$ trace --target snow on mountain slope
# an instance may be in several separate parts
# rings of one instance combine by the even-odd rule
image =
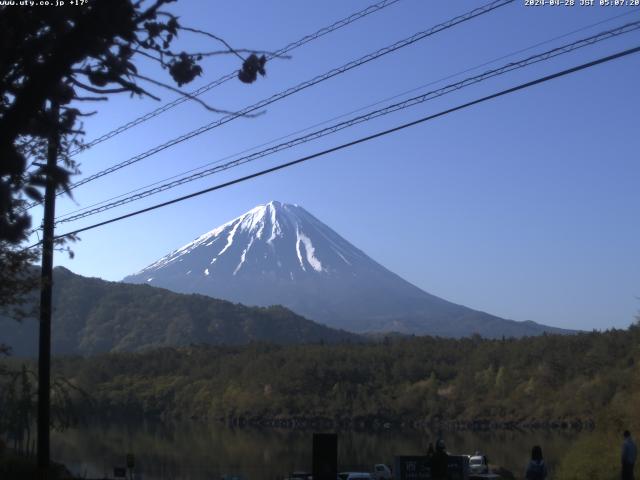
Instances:
[[[256,207],[243,215],[212,230],[165,256],[129,278],[148,275],[147,282],[154,284],[154,275],[162,274],[191,275],[195,277],[246,276],[271,272],[278,276],[288,276],[291,282],[302,275],[313,273],[330,275],[351,267],[353,262],[366,258],[362,252],[356,249],[300,207],[275,202]],[[318,256],[322,252],[322,261]]]
[[[447,336],[465,336],[476,332],[488,337],[532,335],[557,330],[530,322],[514,322],[448,302],[423,291],[381,266],[301,207],[273,201],[254,208],[248,212],[204,234],[122,281],[133,283],[146,283],[184,293],[199,293],[250,305],[265,305],[281,304],[308,318],[335,327],[357,332],[386,331]]]

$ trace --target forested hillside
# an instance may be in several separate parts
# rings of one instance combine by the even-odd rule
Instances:
[[[265,341],[284,344],[295,343],[360,341],[359,337],[350,333],[333,329],[308,320],[282,307],[277,306],[265,308],[249,307],[200,295],[184,295],[145,285],[132,285],[79,276],[64,268],[55,268],[54,273],[54,306],[52,332],[52,349],[54,354],[93,354],[114,351],[134,351],[165,346],[186,346],[192,344],[244,344],[254,341]],[[22,323],[0,316],[0,342],[11,346],[15,355],[32,357],[37,354],[38,322],[33,319],[26,319]],[[37,294],[32,300],[37,303]]]
[[[488,340],[477,337],[462,339],[441,339],[425,337],[387,339],[375,344],[283,346],[256,344],[240,347],[209,347],[169,348],[134,354],[120,353],[86,358],[63,358],[56,361],[54,370],[93,394],[100,412],[169,417],[192,417],[200,419],[241,419],[248,422],[271,424],[273,419],[297,419],[298,423],[321,418],[353,427],[370,426],[375,421],[395,424],[442,420],[453,426],[482,427],[492,422],[505,426],[547,426],[560,421],[556,426],[598,425],[619,428],[639,420],[633,406],[640,405],[640,325],[628,329],[563,336],[552,335],[520,339]]]

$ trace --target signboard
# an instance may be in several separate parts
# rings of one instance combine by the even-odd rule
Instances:
[[[394,464],[394,476],[395,480],[433,480],[430,457],[425,456],[396,456]],[[447,458],[447,480],[467,480],[469,477],[468,457],[464,455],[449,455]]]
[[[114,477],[119,478],[126,478],[126,475],[127,469],[123,467],[114,467]]]
[[[451,480],[467,480],[469,477],[469,457],[465,455],[450,455],[448,458],[448,466],[447,470],[448,474],[448,478]]]
[[[393,473],[396,480],[430,480],[432,479],[430,459],[426,456],[395,456],[394,467]]]
[[[314,480],[335,480],[337,477],[337,434],[333,433],[313,433],[312,471]]]

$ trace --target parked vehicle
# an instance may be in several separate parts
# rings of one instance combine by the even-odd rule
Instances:
[[[469,458],[469,474],[489,474],[489,469],[488,460],[485,455],[476,454]]]
[[[367,472],[342,472],[338,474],[338,480],[373,480],[372,475]]]
[[[287,479],[288,480],[312,480],[312,474],[308,472],[298,471],[294,471],[296,472],[291,473]]]
[[[375,464],[372,475],[374,480],[392,480],[392,472],[390,467],[384,464]]]

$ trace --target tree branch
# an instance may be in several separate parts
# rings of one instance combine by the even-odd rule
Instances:
[[[75,85],[90,92],[98,94],[108,94],[129,92],[131,90],[123,87],[121,88],[101,89],[90,86],[85,84],[74,78],[70,78],[71,82]]]
[[[154,18],[157,13],[158,9],[163,5],[167,3],[171,3],[177,0],[156,0],[156,2],[143,12],[136,18],[136,24],[144,20],[148,20]],[[144,2],[139,2],[138,5],[140,5]]]
[[[223,114],[232,115],[236,115],[237,112],[219,109],[212,107],[197,97],[189,93],[172,86],[143,75],[137,74],[132,74],[132,76],[180,94],[181,95],[202,105],[206,109],[212,112]],[[249,118],[254,118],[264,114],[264,110],[255,114],[242,114],[241,116]]]
[[[134,88],[128,86],[124,86],[120,88],[103,89],[99,89],[85,84],[74,78],[71,78],[72,83],[84,89],[93,93],[100,94],[104,94],[123,93],[127,92],[136,93],[142,95],[146,95],[155,100],[159,101],[160,98],[137,86]],[[123,84],[124,80],[120,79],[117,79],[118,83]]]
[[[221,43],[226,46],[230,53],[234,54],[244,62],[245,58],[240,55],[233,47],[223,39],[219,37],[208,32],[193,28],[188,27],[178,26],[178,29],[186,31],[207,36]]]
[[[252,54],[259,55],[269,55],[274,58],[287,59],[293,58],[289,55],[276,55],[275,52],[257,50],[247,49],[237,49],[233,52],[239,52]],[[209,56],[228,54],[231,52],[224,50],[219,50],[221,51],[201,52],[190,53],[190,55],[197,57],[200,56],[204,57]]]
[[[75,111],[75,115],[78,117],[86,117],[93,116],[98,113],[97,111],[85,112],[81,112],[74,108],[64,107],[60,107],[62,111],[63,110],[68,110]],[[77,98],[73,99],[77,101]]]
[[[83,101],[108,101],[108,97],[100,96],[101,97],[83,96],[76,96],[75,95],[74,100]]]
[[[156,57],[140,49],[137,48],[133,50],[134,52],[144,56],[153,60],[157,62],[162,66],[168,68],[168,66],[161,57]]]

